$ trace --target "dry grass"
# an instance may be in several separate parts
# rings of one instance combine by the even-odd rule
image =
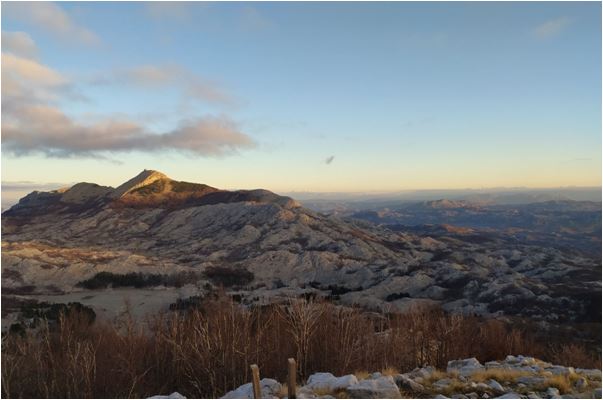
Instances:
[[[354,374],[358,380],[368,379],[370,376],[372,374],[365,370],[361,370],[363,371],[358,371],[354,372]]]
[[[426,385],[430,385],[434,382],[435,382],[441,379],[448,378],[449,376],[447,373],[439,370],[436,370],[430,375],[424,379],[423,384]]]
[[[568,375],[554,375],[554,376],[546,378],[546,380],[538,386],[538,390],[543,391],[550,387],[557,388],[561,394],[566,394],[572,391],[572,384]]]
[[[453,380],[450,385],[449,385],[445,388],[437,392],[446,396],[450,396],[454,394],[461,393],[465,392],[467,387],[465,383],[462,382],[457,380]]]
[[[495,368],[474,372],[471,376],[471,380],[477,382],[484,382],[490,379],[494,379],[500,383],[509,382],[515,382],[519,377],[531,375],[531,373],[527,371],[523,371],[512,369]]]
[[[382,375],[387,376],[392,376],[396,375],[400,373],[399,370],[393,367],[386,367],[380,371]]]

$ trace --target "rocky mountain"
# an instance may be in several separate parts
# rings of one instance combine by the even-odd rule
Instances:
[[[485,239],[454,230],[436,234],[395,231],[367,222],[327,216],[302,207],[294,200],[265,190],[227,191],[200,184],[175,181],[157,171],[145,171],[116,188],[80,182],[70,188],[46,192],[33,192],[2,214],[2,293],[35,297],[80,294],[76,299],[94,307],[111,308],[97,290],[92,296],[81,282],[93,279],[101,272],[108,272],[104,279],[127,273],[168,276],[178,274],[197,277],[188,282],[186,293],[170,288],[164,290],[177,297],[200,295],[210,286],[224,285],[245,302],[269,301],[278,297],[313,292],[343,303],[384,310],[405,309],[422,304],[440,304],[447,310],[492,315],[524,316],[554,322],[572,321],[601,323],[601,259],[578,252],[519,242],[511,243],[496,237]],[[159,298],[157,289],[142,303]],[[160,306],[166,310],[172,298]]]

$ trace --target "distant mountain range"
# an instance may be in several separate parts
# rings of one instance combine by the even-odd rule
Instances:
[[[186,273],[195,275],[189,292],[203,297],[211,287],[223,285],[244,302],[263,302],[278,298],[315,293],[345,304],[355,304],[374,309],[405,309],[423,304],[439,304],[448,310],[486,315],[524,316],[552,322],[575,321],[601,322],[601,257],[577,248],[562,249],[543,243],[515,240],[496,234],[476,235],[468,228],[441,225],[440,217],[468,219],[483,215],[496,221],[516,218],[510,209],[494,205],[455,200],[422,202],[401,209],[370,211],[344,218],[320,213],[301,206],[296,200],[264,190],[226,191],[201,184],[176,181],[156,171],[145,171],[116,188],[81,182],[66,189],[31,193],[2,214],[2,294],[47,298],[67,293],[73,299],[104,309],[116,306],[96,303],[100,292],[90,293],[82,283],[94,281],[101,271],[116,275],[129,273],[170,275]],[[573,206],[557,202],[539,205],[534,215],[554,214]],[[404,228],[392,226],[413,220],[424,224],[433,219],[431,228]],[[170,290],[161,285],[152,297]],[[540,223],[535,219],[528,222],[532,228]],[[595,206],[581,204],[593,212]],[[518,211],[528,213],[530,205]]]

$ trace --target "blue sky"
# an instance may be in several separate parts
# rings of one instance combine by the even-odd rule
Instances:
[[[590,186],[601,185],[601,3],[158,3],[2,3],[2,181],[63,182],[89,181],[116,186],[145,168],[159,170],[176,179],[200,182],[223,188],[265,188],[277,191],[389,191],[409,189],[450,188]]]

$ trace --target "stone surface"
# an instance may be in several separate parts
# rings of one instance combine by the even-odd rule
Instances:
[[[177,392],[174,392],[169,395],[165,396],[166,395],[157,395],[150,397],[147,398],[150,399],[186,399],[186,397]]]
[[[456,372],[462,376],[467,376],[472,374],[478,371],[486,369],[476,358],[468,358],[470,359],[448,361],[447,373],[452,373]]]
[[[368,379],[362,380],[358,383],[347,388],[347,392],[351,398],[365,398],[369,399],[384,398],[402,398],[399,389],[394,380],[391,376],[384,376],[377,379]]]
[[[282,387],[280,383],[273,379],[265,378],[260,381],[260,383],[262,398],[277,398],[280,392]],[[236,389],[225,394],[222,398],[227,399],[250,399],[254,398],[253,393],[253,388],[252,383],[248,383],[241,386]]]
[[[490,388],[496,392],[500,393],[504,392],[504,389],[500,383],[493,379],[491,379],[486,382],[486,383]]]
[[[345,389],[349,386],[357,384],[358,380],[355,375],[347,375],[340,377],[336,377],[330,373],[315,373],[310,376],[305,386],[314,391],[323,391],[332,392]]]

